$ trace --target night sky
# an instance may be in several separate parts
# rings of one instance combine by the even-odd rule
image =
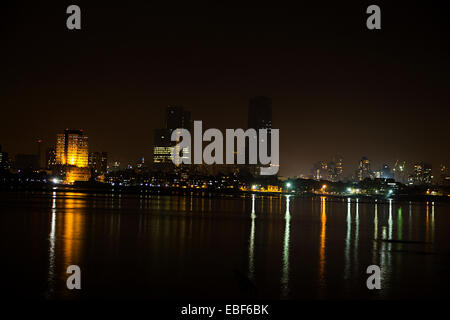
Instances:
[[[0,143],[9,154],[36,152],[36,138],[42,138],[47,146],[55,145],[56,135],[66,128],[82,128],[89,137],[89,151],[108,151],[112,160],[133,163],[142,156],[151,161],[154,129],[163,127],[165,106],[181,105],[192,112],[192,120],[203,120],[203,127],[246,128],[248,99],[256,95],[270,96],[273,101],[273,127],[280,129],[281,160],[280,175],[309,174],[313,163],[319,160],[330,160],[337,152],[344,156],[344,173],[350,175],[363,155],[374,161],[372,169],[378,169],[383,162],[393,165],[396,159],[430,162],[436,170],[441,162],[450,165],[450,114],[449,13],[440,2],[417,4],[411,1],[395,2],[396,6],[378,2],[347,4],[335,1],[328,4],[321,2],[315,7],[298,2],[296,7],[271,8],[247,7],[179,7],[175,2],[171,8],[160,8],[153,5],[125,2],[120,6],[113,4],[97,6],[74,1],[51,5],[23,4],[2,9],[0,20],[1,35]],[[71,4],[79,4],[82,14],[82,30],[74,31],[66,29],[66,7]],[[369,4],[379,4],[382,12],[382,29],[374,31],[366,29],[366,9]]]

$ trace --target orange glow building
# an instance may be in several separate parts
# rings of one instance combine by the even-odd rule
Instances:
[[[56,153],[56,164],[64,167],[64,172],[66,176],[65,183],[72,183],[76,181],[88,181],[90,177],[90,171],[88,167],[88,137],[84,135],[82,130],[71,130],[67,129],[61,134],[57,134]]]

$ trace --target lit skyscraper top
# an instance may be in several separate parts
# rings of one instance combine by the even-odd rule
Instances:
[[[72,130],[66,129],[63,134],[57,134],[56,153],[56,163],[62,165],[71,165],[79,167],[88,167],[88,137],[83,135],[83,130]]]

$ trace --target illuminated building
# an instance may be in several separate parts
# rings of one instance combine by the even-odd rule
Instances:
[[[2,148],[0,144],[0,170],[9,170],[9,164],[8,153],[6,152],[2,152]]]
[[[328,163],[325,161],[318,161],[313,165],[312,172],[312,178],[316,180],[327,180],[329,179],[328,174],[329,174],[328,169]]]
[[[450,183],[450,176],[448,172],[448,168],[443,164],[441,164],[440,167],[440,181],[439,181],[441,185],[449,185]]]
[[[373,175],[370,168],[370,160],[366,157],[362,157],[362,158],[360,161],[359,166],[356,172],[356,176],[357,180],[361,181],[367,178],[371,178],[374,176]]]
[[[385,164],[383,164],[383,165],[379,171],[375,171],[373,174],[375,178],[390,179],[394,178],[393,177],[393,175],[389,165]]]
[[[172,163],[172,152],[177,142],[171,140],[172,133],[178,129],[185,129],[190,130],[191,126],[191,117],[190,112],[186,111],[180,106],[167,106],[166,111],[165,128],[154,130],[153,162],[156,164],[168,164]],[[188,157],[189,149],[185,147],[182,151],[182,157]]]
[[[336,179],[336,181],[338,181],[342,180],[342,176],[344,172],[344,158],[340,155],[339,154],[335,156],[333,161],[334,163]]]
[[[46,152],[46,158],[45,163],[46,165],[46,169],[52,169],[55,165],[56,167],[56,152],[55,148],[48,148]]]
[[[56,163],[59,165],[71,165],[76,166],[82,168],[88,166],[88,137],[84,135],[82,130],[72,130],[66,129],[63,134],[57,134],[56,155]]]
[[[56,165],[62,168],[61,172],[65,177],[64,181],[67,183],[73,183],[77,181],[88,181],[90,177],[90,171],[88,167],[88,137],[84,135],[82,130],[71,130],[67,129],[61,134],[57,134],[56,153]]]
[[[414,165],[413,172],[409,180],[410,184],[419,185],[426,185],[431,184],[433,178],[432,171],[432,166],[429,164],[421,162]]]
[[[108,156],[107,152],[91,152],[93,153],[89,153],[89,160],[88,162],[90,167],[95,175],[101,175],[107,173],[107,160]]]

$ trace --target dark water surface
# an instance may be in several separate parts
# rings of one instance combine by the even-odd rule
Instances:
[[[11,297],[47,299],[112,298],[207,298],[330,299],[381,299],[438,298],[447,297],[450,283],[450,207],[449,203],[371,202],[353,199],[303,198],[280,196],[214,197],[90,194],[73,192],[27,193],[2,192],[0,196],[0,221],[2,292]],[[82,289],[69,291],[66,287],[66,268],[74,263],[82,269]],[[366,268],[373,264],[379,265],[382,272],[381,290],[368,290],[366,286]]]

